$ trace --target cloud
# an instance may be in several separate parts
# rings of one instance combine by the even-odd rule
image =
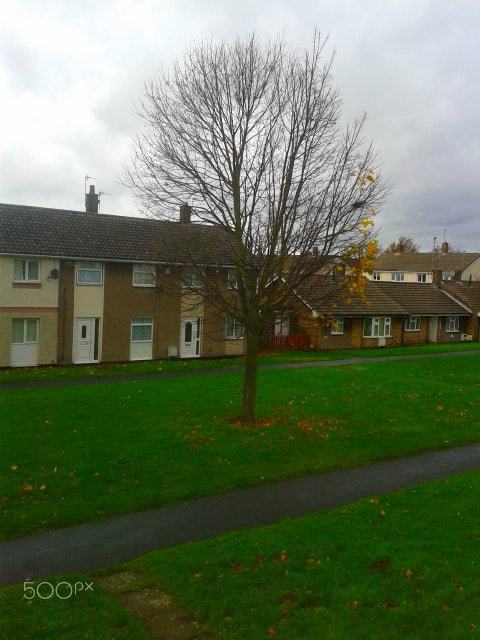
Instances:
[[[203,0],[103,0],[50,0],[47,4],[32,0],[4,0],[0,28],[0,89],[3,95],[1,125],[2,201],[66,208],[83,208],[84,175],[95,175],[97,188],[112,195],[102,197],[101,211],[129,215],[136,212],[136,203],[119,181],[122,164],[129,158],[131,137],[143,125],[133,111],[144,85],[154,78],[161,64],[167,67],[189,44],[206,39],[230,39],[255,32],[263,40],[283,34],[292,47],[308,48],[315,25],[328,37],[327,54],[336,49],[332,79],[343,95],[344,119],[349,121],[366,111],[365,139],[378,149],[383,173],[394,186],[390,200],[378,217],[384,246],[401,235],[411,236],[425,250],[431,247],[433,234],[443,239],[444,228],[453,246],[480,252],[480,229],[477,221],[480,190],[478,182],[480,78],[480,3],[467,0],[451,2],[432,0],[373,0],[362,4],[355,0],[263,0]]]

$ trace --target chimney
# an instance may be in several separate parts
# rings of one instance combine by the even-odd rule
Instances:
[[[441,246],[441,253],[444,254],[448,253],[449,247],[448,242],[444,241]]]
[[[441,269],[433,269],[432,278],[432,282],[434,286],[438,287],[441,283],[443,279],[442,277],[442,273],[443,273]]]
[[[191,222],[191,214],[192,210],[190,206],[186,203],[185,203],[181,205],[180,206],[180,213],[179,222],[183,224],[187,224]]]
[[[97,214],[99,207],[99,195],[95,193],[95,185],[90,185],[89,193],[85,195],[85,205],[87,213],[93,213]]]

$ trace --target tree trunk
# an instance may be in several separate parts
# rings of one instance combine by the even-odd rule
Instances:
[[[259,349],[257,336],[247,336],[247,347],[245,367],[243,391],[241,420],[244,422],[252,422],[255,418],[256,395],[257,379],[257,365]]]

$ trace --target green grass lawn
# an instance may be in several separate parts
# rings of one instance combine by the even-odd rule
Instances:
[[[423,358],[322,368],[259,371],[258,425],[249,429],[238,423],[242,375],[235,373],[65,387],[0,390],[0,413],[4,418],[0,435],[0,537],[4,539],[132,511],[161,506],[202,495],[404,455],[433,448],[448,447],[480,440],[480,355],[472,354],[442,358]]]
[[[253,530],[232,533],[215,539],[150,554],[115,570],[140,569],[147,574],[143,584],[152,587],[157,585],[173,594],[203,625],[203,629],[223,639],[256,640],[275,638],[282,640],[464,640],[478,638],[480,631],[480,517],[479,506],[480,472],[473,472],[411,488],[382,497],[366,499],[341,508]],[[23,585],[0,590],[0,609],[2,613],[2,636],[5,640],[38,639],[80,640],[147,639],[137,620],[127,613],[96,583],[93,590],[62,601],[57,598],[25,600]],[[90,580],[94,577],[77,575],[52,578],[52,584]]]
[[[129,363],[110,363],[87,365],[48,366],[17,368],[6,368],[0,369],[0,385],[15,382],[30,382],[46,380],[71,380],[84,378],[152,374],[159,374],[180,371],[196,371],[204,369],[221,369],[244,366],[244,357],[232,357],[234,358],[176,360],[166,361],[159,360]],[[432,344],[410,347],[333,350],[319,352],[313,351],[281,351],[268,350],[261,353],[259,359],[259,366],[275,364],[324,360],[336,360],[356,358],[386,357],[392,355],[408,355],[458,351],[475,351],[479,349],[479,344],[471,342],[450,344]]]

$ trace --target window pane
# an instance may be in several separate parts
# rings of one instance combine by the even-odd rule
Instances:
[[[26,334],[25,341],[28,342],[37,342],[37,320],[33,319],[28,319],[30,320],[26,320]]]
[[[184,341],[187,343],[192,341],[192,323],[188,321],[185,325],[184,336]]]
[[[152,333],[152,325],[141,325],[139,326],[132,326],[132,341],[151,341]]]
[[[33,261],[29,261],[28,264],[28,280],[38,280],[38,275],[39,271],[38,266],[38,262]]]
[[[25,278],[25,261],[21,260],[15,260],[14,263],[14,280],[24,280]]]
[[[371,336],[372,332],[372,319],[370,318],[365,318],[364,323],[364,336]]]
[[[77,273],[77,281],[80,283],[90,283],[101,284],[101,271],[79,270]]]
[[[24,339],[24,319],[12,319],[12,343],[23,343]]]

